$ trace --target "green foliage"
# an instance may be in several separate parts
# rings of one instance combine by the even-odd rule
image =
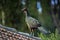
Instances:
[[[55,33],[56,34],[52,33],[49,35],[45,35],[41,33],[40,35],[39,33],[39,37],[43,40],[60,40],[60,34],[58,34],[57,29]]]

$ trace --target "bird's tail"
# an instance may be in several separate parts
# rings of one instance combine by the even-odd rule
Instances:
[[[50,34],[52,32],[50,32],[43,27],[38,27],[38,29],[41,33],[46,34]]]

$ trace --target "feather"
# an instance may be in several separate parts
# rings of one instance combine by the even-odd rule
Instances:
[[[41,26],[41,24],[37,21],[39,20],[35,20],[37,19],[31,17],[27,17],[26,20],[26,21],[29,25],[29,26],[33,28],[34,26],[36,28]]]

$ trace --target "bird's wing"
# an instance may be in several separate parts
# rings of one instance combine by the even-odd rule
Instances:
[[[37,22],[39,21],[37,20],[36,19],[31,17],[27,17],[26,20],[26,21],[31,27],[36,25],[41,23]]]

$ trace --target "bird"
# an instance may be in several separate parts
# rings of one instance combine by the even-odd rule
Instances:
[[[30,16],[28,12],[28,9],[26,7],[22,9],[23,14],[24,12],[25,17],[25,21],[33,37],[34,35],[34,33],[33,33],[35,29],[38,29],[44,33],[48,33],[49,32],[42,27],[40,26],[42,26],[40,22],[36,19]]]

